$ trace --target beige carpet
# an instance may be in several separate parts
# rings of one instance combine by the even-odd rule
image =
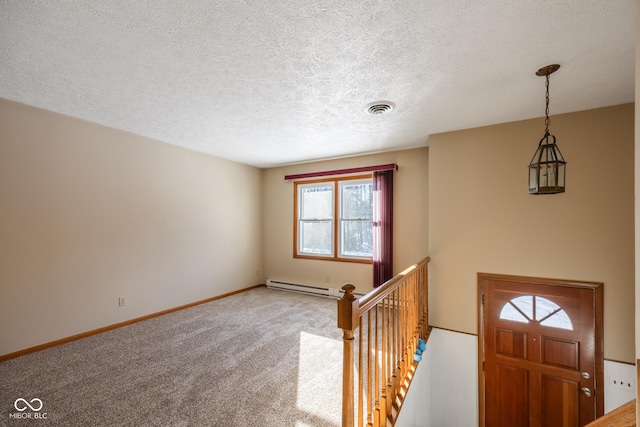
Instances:
[[[253,290],[142,322],[9,361],[0,364],[0,425],[15,426],[40,425],[89,426],[257,426],[340,426],[340,381],[342,353],[341,332],[336,326],[336,300],[259,288]],[[25,406],[24,401],[39,407],[35,397],[42,402],[42,408],[36,412]],[[27,408],[20,413],[16,408]]]

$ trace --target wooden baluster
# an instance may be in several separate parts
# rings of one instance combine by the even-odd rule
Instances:
[[[423,295],[422,290],[422,275],[420,269],[416,284],[416,297],[417,299],[416,312],[418,324],[418,336],[421,337],[422,322],[423,316],[424,304],[422,300]]]
[[[357,414],[358,418],[358,426],[361,427],[363,426],[364,418],[364,365],[363,360],[364,356],[363,345],[363,333],[362,316],[359,319],[359,325],[360,331],[358,345],[358,386],[357,390],[358,394],[358,410]]]
[[[423,328],[423,336],[426,340],[427,332],[429,327],[428,316],[429,299],[428,286],[429,281],[428,274],[428,265],[426,262],[423,269],[424,271],[423,285],[424,299],[425,320]]]
[[[399,289],[393,292],[394,296],[394,326],[393,330],[394,350],[394,366],[392,395],[394,405],[395,402],[400,382],[400,357],[401,353],[400,332],[400,325],[399,323],[401,319],[400,314],[400,308],[401,306]]]
[[[423,335],[424,308],[422,287],[422,283],[421,276],[419,276],[416,286],[416,292],[417,304],[416,311],[418,325],[417,326],[417,337],[422,339]]]
[[[403,377],[404,346],[403,334],[404,316],[404,303],[402,285],[398,289],[398,299],[399,303],[398,320],[398,357],[397,368],[398,372],[396,378],[397,376],[397,382],[396,386],[395,395],[397,397],[402,383]]]
[[[427,320],[428,304],[428,295],[426,291],[426,280],[427,276],[425,267],[421,267],[420,272],[421,276],[419,286],[419,298],[421,306],[420,307],[420,314],[421,318],[420,323],[421,327],[420,332],[420,337],[424,339],[426,335],[428,324]]]
[[[397,291],[398,297],[397,301],[398,307],[397,315],[398,319],[397,324],[397,346],[396,353],[397,351],[396,372],[396,380],[394,388],[394,401],[396,413],[397,413],[397,396],[398,396],[402,381],[403,348],[402,330],[403,320],[403,315],[404,311],[403,308],[402,287],[400,286]]]
[[[418,278],[416,282],[416,305],[417,327],[417,336],[420,337],[422,336],[422,330],[423,308],[423,303],[421,299],[422,295],[421,288],[421,276],[419,271]]]
[[[414,335],[412,320],[413,312],[412,303],[412,282],[413,274],[405,280],[404,289],[405,287],[406,308],[406,323],[404,324],[405,342],[405,360],[403,378],[404,380],[407,376],[408,372],[413,362],[413,354],[412,350],[413,342],[413,333]]]
[[[385,363],[386,391],[386,399],[385,410],[387,419],[392,413],[392,403],[393,399],[392,386],[392,353],[393,355],[392,346],[393,329],[392,320],[392,311],[391,313],[392,301],[391,296],[387,296],[387,305],[386,309],[387,313],[386,320],[386,359]]]
[[[426,303],[424,291],[424,270],[421,265],[419,272],[418,289],[418,299],[419,303],[418,310],[419,322],[420,328],[419,333],[419,337],[424,338],[425,336],[424,324],[426,312]]]
[[[419,337],[424,338],[425,334],[424,326],[425,314],[425,305],[423,287],[424,273],[422,265],[419,270],[419,275],[417,291],[418,293],[418,298],[419,306],[418,304],[419,327],[419,331],[418,333]]]
[[[402,319],[400,324],[401,326],[401,362],[400,377],[401,383],[399,384],[398,391],[402,388],[402,382],[406,376],[407,370],[408,350],[407,333],[408,311],[407,289],[406,280],[400,287],[401,298],[402,302]]]
[[[411,364],[413,360],[413,355],[417,348],[417,341],[419,334],[418,307],[419,302],[417,296],[417,285],[418,283],[417,278],[417,274],[412,276],[410,291],[411,317],[410,321],[409,326],[411,333],[411,341],[410,358],[409,363]]]
[[[404,363],[405,359],[404,336],[405,315],[405,307],[404,290],[401,285],[398,290],[399,292],[400,312],[399,310],[399,349],[399,356],[398,371],[399,369],[398,377],[400,381],[396,390],[396,393],[398,393],[400,389],[402,380],[404,376]]]
[[[380,357],[379,353],[381,352],[379,337],[379,305],[377,305],[371,310],[375,310],[374,325],[375,336],[374,343],[374,391],[374,426],[380,426]]]
[[[411,351],[413,337],[412,318],[411,282],[413,275],[407,278],[403,287],[405,288],[406,321],[404,325],[405,345],[405,359],[403,377],[404,380],[413,361],[413,355]]]
[[[337,319],[338,327],[343,330],[343,373],[342,396],[342,427],[354,427],[354,338],[354,331],[356,327],[356,319],[359,317],[358,312],[358,301],[353,294],[355,287],[351,284],[346,284],[342,288],[345,292],[343,296],[337,303]]]
[[[416,349],[413,347],[414,335],[413,310],[413,305],[414,301],[412,295],[412,291],[414,275],[412,274],[407,280],[405,285],[406,289],[407,309],[407,323],[405,324],[406,344],[406,354],[407,356],[405,366],[405,374],[402,378],[406,378],[406,375],[413,363],[413,353]]]
[[[406,286],[406,293],[405,295],[407,299],[406,306],[407,304],[407,323],[405,324],[406,344],[406,354],[407,356],[405,364],[405,375],[402,377],[405,378],[413,362],[413,344],[414,336],[413,315],[412,285],[413,275],[407,279]]]
[[[387,374],[389,377],[387,399],[387,416],[393,416],[393,400],[395,396],[395,391],[394,387],[396,371],[396,355],[395,322],[395,292],[392,292],[389,296],[389,373]]]
[[[410,325],[412,336],[412,341],[411,356],[412,360],[418,345],[418,339],[420,332],[419,316],[418,283],[418,278],[417,274],[413,276],[411,291],[412,296],[411,299],[412,313],[412,317]]]
[[[367,391],[366,395],[367,399],[367,427],[373,427],[373,406],[372,404],[374,396],[373,395],[373,390],[371,354],[372,347],[371,326],[371,311],[367,311],[367,316],[367,384]]]
[[[386,314],[388,298],[384,298],[381,303],[381,386],[380,409],[380,415],[381,425],[386,426],[387,424],[387,414],[386,410],[387,404],[387,396],[386,392],[387,386],[387,359],[388,355],[387,342],[388,327],[387,320],[388,318]]]

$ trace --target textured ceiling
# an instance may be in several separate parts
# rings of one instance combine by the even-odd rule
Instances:
[[[263,167],[428,145],[429,134],[544,116],[544,79],[533,74],[538,68],[555,62],[562,66],[551,78],[551,115],[634,101],[636,0],[362,0],[358,1],[274,0],[188,0],[66,0],[62,1],[0,0],[0,97],[58,112],[254,166]],[[393,101],[397,107],[386,115],[367,115],[364,106],[375,100]]]

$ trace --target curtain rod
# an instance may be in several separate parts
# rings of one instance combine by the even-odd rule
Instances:
[[[317,177],[347,174],[365,172],[379,171],[392,170],[397,170],[399,169],[397,164],[383,164],[385,165],[380,165],[361,167],[344,169],[325,171],[307,173],[290,175],[285,175],[284,180],[293,180],[297,179]]]

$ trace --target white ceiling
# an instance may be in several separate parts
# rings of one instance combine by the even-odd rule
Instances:
[[[428,145],[429,134],[544,116],[544,78],[535,76],[535,70],[555,62],[562,66],[551,78],[551,115],[634,101],[636,0],[266,0],[135,0],[66,0],[62,1],[0,0],[0,97],[28,104],[254,166],[263,167]],[[364,106],[376,100],[393,101],[398,107],[386,115],[368,115]]]

